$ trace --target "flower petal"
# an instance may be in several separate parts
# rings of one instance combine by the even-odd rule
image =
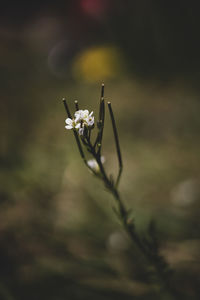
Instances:
[[[68,129],[72,129],[74,127],[70,125],[66,125],[65,128]]]
[[[95,159],[91,159],[87,161],[87,165],[93,170],[96,172],[99,172],[99,166]]]
[[[82,111],[84,115],[88,115],[89,113],[89,111],[88,110],[84,110]]]
[[[72,125],[72,121],[73,123],[72,119],[68,118],[65,120],[66,124]]]
[[[80,128],[81,124],[79,123],[75,125],[75,128],[78,129]]]
[[[79,135],[83,135],[84,133],[84,128],[79,128]]]
[[[104,156],[100,156],[102,157],[100,158],[102,163],[106,162],[105,161],[105,157]]]

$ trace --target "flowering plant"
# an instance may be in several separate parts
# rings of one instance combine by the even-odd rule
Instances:
[[[108,106],[111,118],[115,140],[116,147],[118,160],[119,164],[119,170],[117,178],[115,184],[113,181],[113,176],[108,177],[103,166],[104,161],[104,157],[101,156],[103,134],[105,115],[104,87],[102,83],[100,104],[99,111],[99,118],[96,124],[98,131],[95,141],[92,144],[91,137],[91,132],[95,125],[95,119],[94,121],[93,110],[90,114],[88,110],[80,110],[79,107],[78,101],[75,101],[75,112],[73,118],[68,106],[66,99],[63,99],[63,101],[68,117],[65,121],[66,125],[65,128],[69,130],[73,130],[74,135],[77,143],[80,154],[84,162],[89,169],[96,175],[100,177],[104,182],[107,188],[113,193],[117,195],[118,193],[116,188],[117,188],[120,178],[122,170],[122,160],[117,130],[111,104],[112,103],[108,102]],[[83,145],[87,150],[93,157],[93,159],[87,161],[83,150]]]
[[[118,135],[116,124],[112,107],[110,102],[107,103],[112,125],[118,161],[118,173],[116,179],[111,175],[108,175],[103,165],[105,158],[101,155],[102,149],[102,144],[104,127],[105,113],[104,88],[104,84],[102,84],[98,119],[96,123],[98,132],[94,142],[91,139],[91,134],[92,130],[95,126],[95,122],[93,112],[89,113],[89,110],[80,110],[79,107],[78,101],[75,101],[75,111],[73,118],[71,114],[66,99],[62,99],[68,116],[65,122],[67,124],[65,128],[73,131],[80,154],[85,164],[92,172],[96,176],[102,180],[107,189],[114,197],[116,205],[113,209],[118,219],[119,219],[128,235],[153,268],[161,287],[173,298],[178,297],[176,292],[171,285],[171,271],[168,267],[168,265],[163,257],[159,253],[159,245],[156,236],[155,225],[154,221],[150,222],[147,237],[140,236],[136,230],[134,220],[130,218],[130,214],[131,210],[126,208],[121,198],[118,187],[123,168],[123,164]],[[92,159],[88,160],[87,161],[83,148],[92,155]]]

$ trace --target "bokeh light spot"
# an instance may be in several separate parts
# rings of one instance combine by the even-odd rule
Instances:
[[[107,9],[108,5],[108,1],[106,0],[81,0],[80,3],[82,9],[84,13],[86,13],[88,15],[97,18],[95,17],[100,17],[104,14]]]
[[[102,81],[113,78],[118,77],[122,69],[122,58],[118,49],[114,47],[109,46],[105,47],[96,47],[88,49],[83,52],[77,57],[74,62],[72,71],[75,79],[88,81],[89,82],[97,82]]]

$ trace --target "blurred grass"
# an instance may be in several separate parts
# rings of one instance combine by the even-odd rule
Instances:
[[[1,117],[0,178],[1,185],[0,236],[1,243],[0,252],[0,296],[2,300],[17,299],[132,299],[160,299],[160,293],[154,294],[154,281],[149,282],[143,259],[121,230],[112,211],[113,200],[102,185],[87,171],[81,161],[71,132],[65,132],[64,121],[66,117],[61,100],[64,95],[70,99],[72,108],[74,99],[79,99],[80,108],[93,110],[97,116],[101,77],[98,82],[90,83],[66,77],[58,78],[48,70],[46,58],[41,53],[37,53],[22,40],[8,40],[3,40],[1,63],[3,70],[1,75],[2,89],[0,113]],[[200,177],[199,173],[200,159],[199,155],[200,149],[199,135],[200,125],[199,113],[200,106],[198,89],[177,78],[164,84],[155,80],[144,81],[135,77],[129,73],[124,73],[121,77],[111,78],[106,81],[106,99],[112,101],[118,127],[124,161],[124,171],[121,184],[121,192],[125,202],[133,209],[133,215],[139,230],[143,235],[151,218],[155,218],[162,247],[162,252],[171,265],[176,269],[174,280],[178,290],[182,290],[191,299],[195,298],[198,285],[199,259],[199,219]],[[116,172],[116,162],[111,127],[107,115],[104,145],[107,169]],[[187,204],[181,202],[179,184],[185,184],[189,179],[194,183]],[[179,196],[179,201],[173,201]]]

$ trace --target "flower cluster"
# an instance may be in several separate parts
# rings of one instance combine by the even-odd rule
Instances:
[[[68,117],[65,121],[67,125],[64,127],[67,129],[74,129],[78,130],[79,134],[79,135],[83,135],[85,127],[86,128],[93,128],[94,124],[94,119],[93,112],[89,113],[89,111],[87,110],[79,110],[75,112],[74,117],[73,119],[69,118]]]

